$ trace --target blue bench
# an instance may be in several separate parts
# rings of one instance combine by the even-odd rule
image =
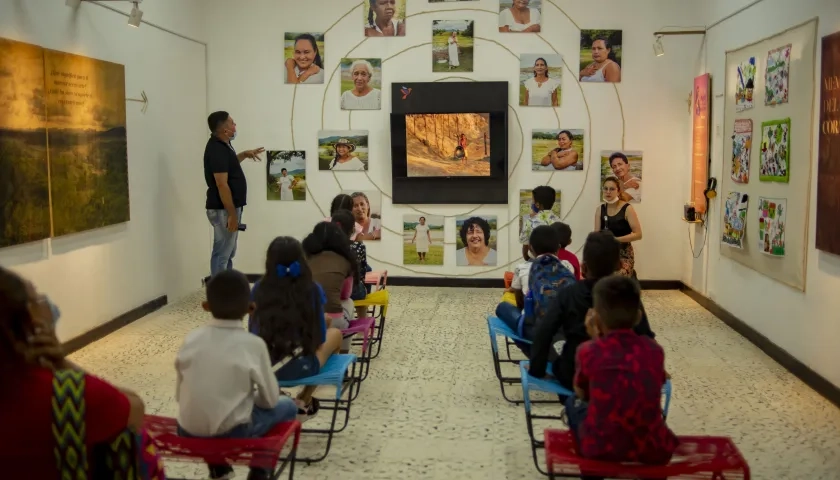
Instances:
[[[514,400],[509,397],[504,386],[516,385],[522,381],[519,377],[505,377],[501,370],[502,363],[517,364],[523,360],[515,360],[511,358],[510,350],[510,346],[516,344],[513,342],[519,342],[530,345],[532,342],[519,336],[500,319],[492,315],[488,315],[487,320],[495,372],[498,380],[503,397],[510,403],[519,404],[523,403],[523,400]],[[507,359],[500,359],[497,335],[499,335],[505,338],[505,345],[507,352]]]

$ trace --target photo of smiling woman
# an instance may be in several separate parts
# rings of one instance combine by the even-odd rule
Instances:
[[[616,83],[621,81],[621,54],[622,30],[581,30],[581,39],[580,70],[579,78],[580,82],[601,82]]]
[[[284,36],[284,51],[286,75],[285,84],[324,84],[323,60],[324,42],[324,33],[293,33],[287,32]]]
[[[497,216],[460,216],[455,218],[457,235],[456,266],[496,266],[498,261],[496,248],[497,244]]]
[[[366,37],[374,37],[405,36],[405,0],[365,0],[365,23],[364,32]]]
[[[619,194],[621,200],[630,203],[640,203],[642,195],[642,162],[643,154],[639,151],[620,151],[609,150],[601,152],[601,177],[602,181],[611,176],[617,178],[620,183],[621,190]]]
[[[541,30],[541,0],[500,0],[499,27],[499,32],[532,33],[539,33]]]
[[[318,158],[319,170],[348,171],[363,171],[368,169],[368,130],[323,130],[318,132]]]
[[[381,108],[381,86],[382,82],[381,65],[381,59],[362,59],[344,58],[340,60],[341,72],[341,92],[340,102],[342,110],[377,110]]]
[[[560,106],[561,97],[563,56],[558,54],[548,54],[544,55],[532,54],[521,54],[520,61],[519,79],[520,83],[520,106],[537,106],[556,107]]]

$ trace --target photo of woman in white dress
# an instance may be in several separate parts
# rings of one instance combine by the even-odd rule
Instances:
[[[404,214],[403,219],[402,237],[403,243],[403,265],[442,266],[444,263],[444,250],[445,238],[444,231],[445,217],[438,215],[428,215]]]
[[[499,28],[499,32],[534,33],[539,33],[541,30],[540,0],[500,0]]]
[[[560,102],[562,82],[562,55],[549,55],[539,56],[531,54],[523,54],[520,59],[520,106],[541,106],[556,107],[560,106]],[[551,67],[549,63],[549,58],[553,62]]]
[[[460,66],[459,59],[459,47],[457,37],[457,32],[453,31],[448,40],[448,62],[450,70],[451,68]]]
[[[419,217],[419,223],[415,228],[415,232],[412,241],[415,245],[418,256],[418,260],[422,263],[424,263],[431,243],[431,236],[429,227],[427,226],[425,217]]]
[[[294,201],[293,193],[293,189],[297,182],[295,178],[288,175],[288,171],[286,168],[282,168],[281,172],[281,176],[276,180],[278,186],[280,190],[280,201]]]
[[[376,86],[381,86],[381,68],[376,68],[371,60],[381,66],[381,59],[341,59],[341,67],[342,93],[340,98],[341,110],[377,110],[381,108],[381,90]],[[348,90],[345,85],[352,85]]]

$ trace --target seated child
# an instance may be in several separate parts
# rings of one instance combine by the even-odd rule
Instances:
[[[528,295],[524,302],[525,309],[521,313],[518,307],[505,302],[498,304],[495,314],[521,337],[530,340],[536,327],[540,322],[548,307],[550,301],[559,289],[568,284],[574,283],[573,273],[566,268],[555,255],[559,247],[559,237],[556,231],[550,227],[543,225],[534,229],[529,240],[529,245],[536,257],[531,263],[531,267],[528,276]],[[520,349],[527,350],[527,348],[520,345]]]
[[[577,441],[579,454],[586,458],[612,462],[637,462],[645,464],[661,465],[669,462],[678,443],[676,436],[666,426],[660,402],[662,387],[666,380],[663,349],[652,339],[637,334],[632,330],[641,318],[640,290],[637,282],[627,277],[613,275],[599,280],[593,288],[593,309],[587,314],[586,323],[593,339],[582,344],[577,351],[577,369],[574,381],[575,396],[567,398],[566,407],[569,427]]]
[[[338,351],[342,340],[341,330],[327,327],[323,309],[327,299],[320,286],[314,282],[311,271],[305,259],[300,242],[290,237],[278,237],[269,245],[266,257],[266,271],[261,279],[254,284],[253,295],[256,307],[248,330],[260,336],[266,345],[273,365],[283,364],[273,375],[278,380],[295,380],[316,375],[332,354]],[[298,419],[304,421],[317,414],[319,407],[313,396],[315,386],[306,386],[296,398]]]
[[[329,222],[333,221],[332,217],[338,210],[344,210],[352,212],[354,201],[350,195],[344,194],[339,194],[332,200],[330,210],[330,217],[326,217],[324,221]],[[350,240],[355,241],[357,236],[362,233],[363,233],[364,229],[361,224],[356,223],[354,219],[354,224],[353,231],[350,235]]]
[[[562,222],[556,222],[550,225],[558,232],[560,240],[560,247],[557,253],[557,256],[569,270],[573,272],[576,280],[581,280],[580,265],[578,259],[575,254],[565,249],[572,243],[572,232],[570,226]]]
[[[534,229],[543,225],[548,226],[561,220],[555,213],[551,210],[556,200],[556,190],[549,186],[538,186],[532,190],[532,202],[530,215],[522,215],[522,228],[520,234],[520,242],[522,245],[522,254],[525,261],[529,260],[531,255],[531,251],[529,247],[529,242],[530,236]]]
[[[355,220],[351,212],[347,210],[337,210],[332,217],[332,222],[338,225],[351,241],[350,246],[351,250],[355,253],[359,272],[359,281],[351,283],[351,293],[349,298],[352,300],[361,300],[365,298],[369,292],[370,287],[366,285],[364,281],[366,272],[371,270],[367,264],[366,247],[362,242],[352,240],[355,235],[354,225],[356,225]],[[356,316],[361,318],[366,316],[366,307],[360,307],[356,309]],[[353,308],[349,309],[352,313]]]
[[[213,319],[187,335],[176,359],[177,380],[176,389],[176,400],[179,404],[178,424],[180,435],[207,438],[256,438],[264,436],[279,423],[294,420],[297,412],[297,406],[291,398],[281,396],[273,372],[268,350],[262,340],[242,329],[242,318],[255,308],[249,298],[250,286],[244,274],[234,270],[226,270],[215,275],[206,286],[207,298],[202,307],[213,314]],[[209,465],[211,479],[233,478],[231,465]],[[270,478],[271,472],[253,468],[249,479]]]
[[[583,251],[583,263],[581,267],[584,280],[560,291],[552,301],[543,319],[536,327],[531,348],[529,374],[541,378],[545,376],[549,358],[553,351],[553,345],[558,338],[564,338],[565,342],[559,355],[553,362],[551,372],[565,388],[572,390],[575,370],[575,355],[578,347],[590,338],[585,326],[586,313],[593,306],[592,289],[597,281],[614,273],[620,268],[620,244],[609,231],[589,233]],[[651,330],[647,317],[642,306],[642,318],[634,328],[635,333],[652,338],[656,336]]]
[[[531,265],[530,261],[517,264],[514,268],[513,275],[510,287],[505,290],[502,297],[501,302],[505,302],[518,307],[521,310],[524,306],[524,298],[528,291],[527,281]]]

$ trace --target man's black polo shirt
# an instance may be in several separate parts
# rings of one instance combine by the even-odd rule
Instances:
[[[204,156],[204,172],[207,188],[206,209],[224,209],[224,208],[214,176],[215,173],[228,173],[228,185],[231,191],[233,203],[236,208],[246,206],[247,190],[246,179],[236,153],[230,145],[211,135],[206,146]]]

